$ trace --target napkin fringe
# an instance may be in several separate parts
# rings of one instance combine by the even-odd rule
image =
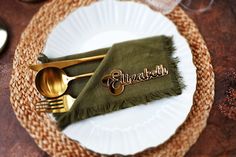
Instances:
[[[166,51],[167,49],[168,55],[167,55],[170,59],[170,61],[168,66],[170,67],[169,71],[172,73],[174,73],[173,78],[172,76],[172,81],[177,88],[177,89],[181,91],[181,92],[177,94],[181,94],[182,93],[182,89],[184,89],[186,87],[184,83],[183,78],[179,71],[179,68],[177,66],[179,62],[179,58],[177,57],[173,57],[174,52],[175,54],[176,48],[172,45],[174,45],[173,39],[173,35],[171,38],[171,40],[168,40],[170,39],[166,36],[163,36],[166,44],[164,44],[165,46]],[[169,92],[171,92],[170,90]],[[173,94],[172,92],[171,94]]]

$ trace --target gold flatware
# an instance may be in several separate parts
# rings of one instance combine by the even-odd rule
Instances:
[[[39,71],[45,68],[50,67],[56,67],[61,69],[67,67],[78,64],[82,63],[96,60],[101,59],[102,59],[106,56],[104,55],[99,55],[97,56],[88,57],[82,58],[69,60],[61,61],[57,61],[48,63],[38,64],[33,65],[29,65],[29,68],[35,71]]]
[[[35,105],[35,108],[37,112],[41,112],[56,113],[61,113],[68,112],[72,106],[75,100],[74,98],[73,98],[69,95],[63,95],[63,96],[58,98],[52,99],[46,99],[39,102]]]
[[[64,94],[66,91],[68,87],[68,83],[72,80],[81,78],[86,77],[92,76],[95,73],[91,73],[83,74],[77,76],[71,77],[67,76],[65,72],[62,70],[58,68],[54,67],[48,67],[39,71],[36,76],[35,81],[36,87],[40,93],[44,96],[48,98],[53,98],[58,97]]]

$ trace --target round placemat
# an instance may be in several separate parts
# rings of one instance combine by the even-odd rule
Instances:
[[[56,156],[60,157],[65,156],[100,156],[100,155],[85,148],[78,143],[68,138],[58,129],[56,124],[44,113],[37,113],[34,109],[34,104],[39,100],[40,96],[34,85],[34,81],[35,73],[27,67],[31,64],[36,64],[38,55],[43,49],[48,36],[52,29],[71,12],[79,7],[91,4],[94,0],[54,0],[45,4],[32,19],[22,35],[19,43],[16,49],[13,64],[12,77],[10,83],[10,97],[13,108],[18,119],[38,145],[42,149],[52,156]],[[181,8],[176,7],[167,17],[175,23],[180,33],[187,39],[192,51],[193,57],[193,61],[197,69],[197,87],[193,99],[193,106],[185,122],[177,130],[175,134],[167,141],[163,144],[155,148],[151,148],[135,155],[136,156],[159,156],[163,157],[172,156],[183,156],[195,142],[206,125],[206,123],[214,98],[214,75],[209,52],[205,43],[194,23],[184,12]]]

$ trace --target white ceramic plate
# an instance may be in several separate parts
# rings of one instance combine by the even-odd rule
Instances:
[[[174,134],[176,130],[185,120],[192,106],[193,95],[196,87],[196,69],[192,62],[192,54],[187,42],[178,32],[174,24],[161,14],[153,11],[145,5],[134,2],[124,2],[109,0],[103,0],[95,3],[89,6],[80,8],[71,13],[67,18],[55,27],[49,36],[45,46],[44,53],[50,57],[58,57],[110,46],[114,43],[128,40],[141,38],[158,35],[162,35],[173,36],[175,46],[177,49],[174,56],[178,56],[180,60],[178,66],[186,86],[181,95],[154,101],[146,105],[141,105],[100,116],[95,117],[72,124],[66,128],[63,132],[69,137],[80,142],[80,144],[93,151],[104,154],[121,154],[125,155],[132,154],[139,152],[150,147],[158,146],[170,138]]]

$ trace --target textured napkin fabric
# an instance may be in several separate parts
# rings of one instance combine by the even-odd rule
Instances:
[[[45,56],[38,58],[43,62],[48,62],[58,60],[62,60],[80,58],[102,54],[106,54],[106,57],[102,60],[98,60],[77,65],[65,68],[64,71],[70,76],[91,72],[95,72],[91,78],[86,78],[75,80],[71,82],[67,93],[77,98],[69,112],[55,115],[58,122],[59,127],[63,129],[68,125],[74,122],[94,116],[134,106],[140,104],[142,104],[165,97],[177,95],[181,94],[182,88],[184,87],[177,69],[177,58],[172,57],[174,50],[172,39],[171,37],[161,36],[154,37],[130,41],[114,44],[111,48],[107,48],[60,58],[53,59],[49,59]],[[129,74],[129,75],[142,73],[146,67],[150,71],[155,70],[157,65],[162,65],[168,70],[168,74],[163,76],[140,82],[131,84],[125,86],[125,90],[119,95],[113,95],[107,87],[102,82],[103,78],[109,74],[115,69],[120,69],[125,74]]]

